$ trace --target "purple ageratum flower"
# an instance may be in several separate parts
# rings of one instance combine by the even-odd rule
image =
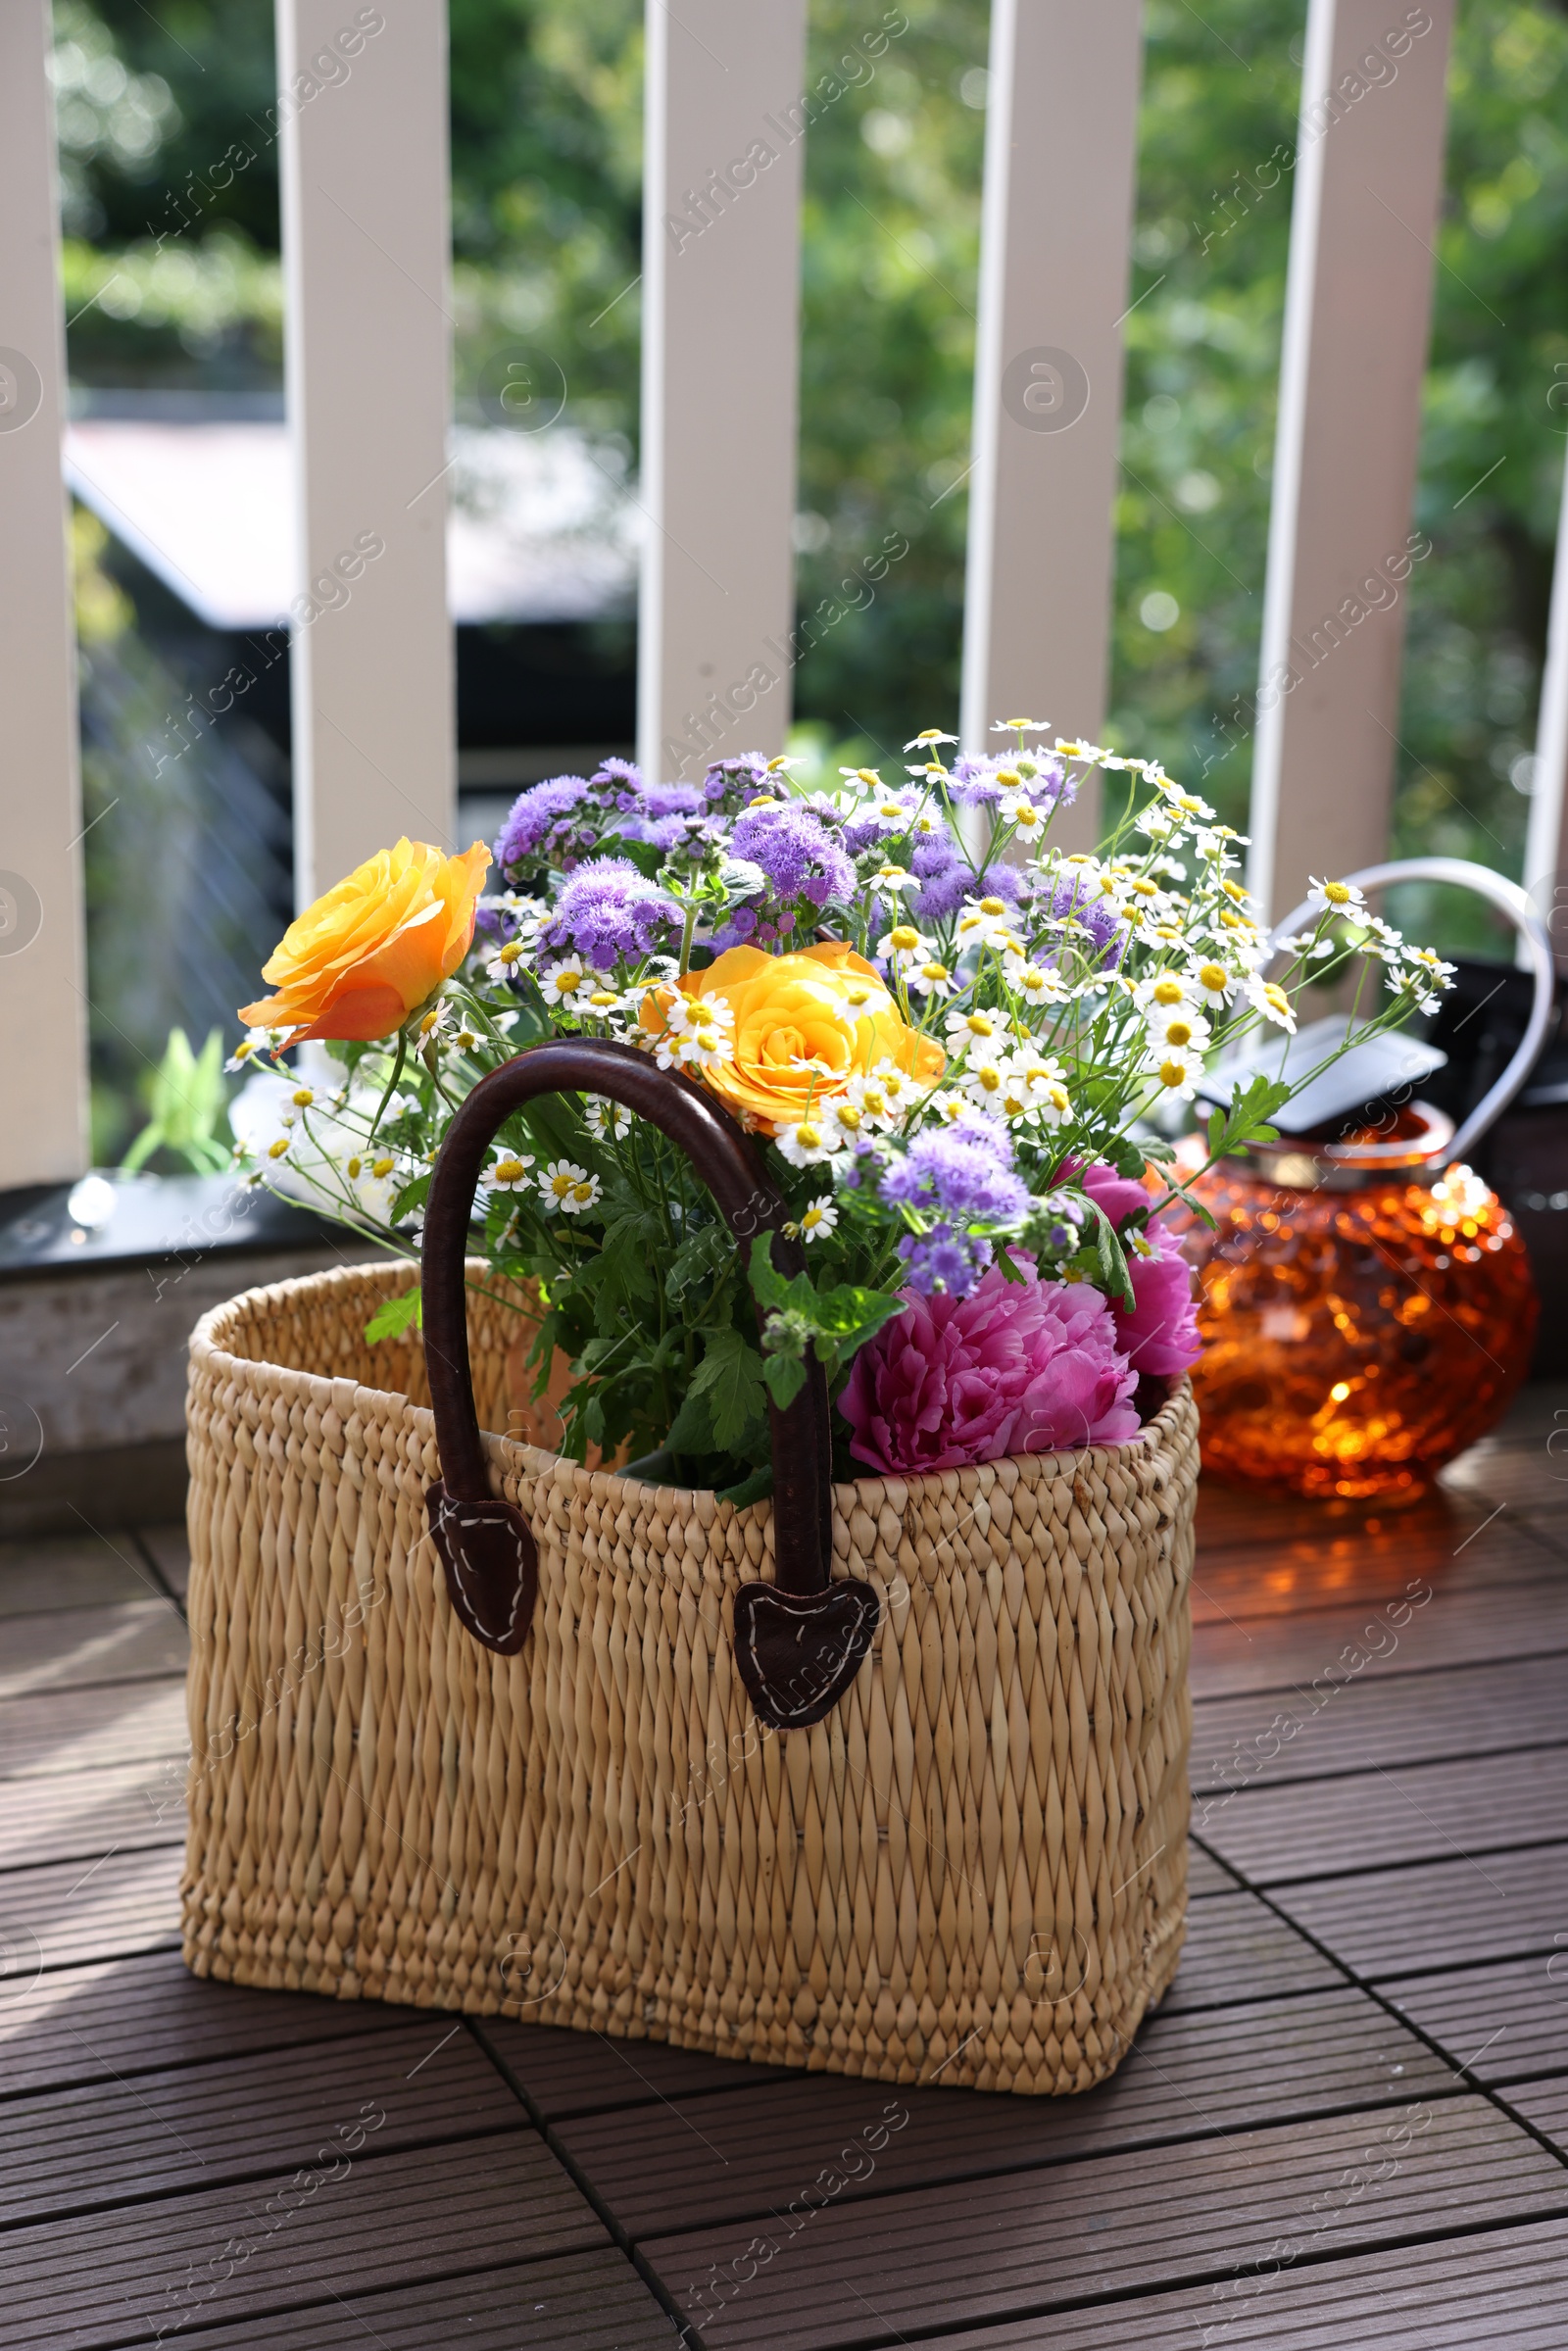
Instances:
[[[855,888],[854,867],[817,813],[795,803],[748,810],[737,821],[731,834],[730,853],[736,858],[755,862],[766,875],[780,899],[790,903],[804,896],[819,907],[830,898],[849,899]]]
[[[927,1298],[945,1293],[957,1300],[969,1297],[992,1262],[992,1245],[985,1239],[955,1231],[951,1225],[942,1222],[925,1238],[909,1234],[899,1244],[898,1254],[904,1262],[909,1289]]]
[[[1003,1219],[1021,1215],[1029,1206],[1029,1192],[1012,1170],[1010,1145],[1004,1130],[978,1117],[960,1120],[949,1129],[931,1129],[916,1135],[904,1155],[882,1179],[882,1197],[891,1203],[960,1217],[980,1216]]]
[[[1071,807],[1077,796],[1077,781],[1069,777],[1063,761],[1054,757],[1038,760],[1036,774],[1026,779],[1026,788],[1036,805],[1057,807]]]
[[[677,782],[642,785],[637,789],[635,801],[621,804],[635,807],[638,813],[651,821],[659,821],[673,815],[698,814],[705,810],[707,804],[700,788],[693,783]]]
[[[1038,806],[1070,806],[1076,795],[1076,784],[1068,779],[1063,762],[1057,759],[1016,754],[958,759],[955,767],[955,798],[965,807],[992,806],[1020,785]]]
[[[710,764],[706,772],[702,789],[704,800],[714,808],[725,803],[740,808],[760,793],[771,790],[776,779],[769,774],[765,758],[760,753],[752,753]]]
[[[910,868],[921,884],[914,911],[920,921],[937,924],[952,918],[974,888],[974,875],[951,837],[944,833],[922,836],[911,853]]]
[[[657,934],[679,923],[679,910],[625,859],[601,857],[582,862],[563,885],[550,919],[540,933],[541,943],[550,951],[570,950],[584,956],[601,970],[610,969],[618,958],[647,955]]]
[[[495,844],[496,863],[503,869],[537,858],[552,835],[564,830],[564,821],[579,808],[591,791],[587,779],[575,776],[562,776],[542,782],[521,793],[513,807]]]
[[[1113,965],[1119,960],[1125,945],[1122,928],[1114,909],[1104,900],[1089,898],[1078,878],[1057,881],[1051,894],[1048,912],[1056,920],[1073,918],[1089,936],[1091,960],[1107,962]]]

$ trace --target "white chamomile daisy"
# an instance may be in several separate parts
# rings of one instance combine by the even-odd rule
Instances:
[[[1003,1105],[1010,1075],[1010,1055],[992,1047],[977,1048],[966,1058],[960,1080],[967,1099],[977,1107],[993,1116],[1003,1116]]]
[[[990,1046],[999,1046],[1006,1035],[1006,1016],[1000,1010],[975,1006],[965,1011],[955,1011],[946,1016],[945,1027],[951,1050],[956,1053],[984,1052]]]
[[[486,974],[492,981],[505,981],[514,977],[527,953],[522,940],[514,938],[498,949],[486,958],[483,967]]]
[[[593,1206],[600,1197],[601,1187],[598,1177],[564,1159],[559,1159],[541,1172],[536,1180],[546,1210],[575,1215]]]
[[[1134,993],[1136,1002],[1152,1017],[1175,1010],[1189,1003],[1193,986],[1187,974],[1174,969],[1167,969],[1147,976],[1137,983]]]
[[[1307,905],[1317,913],[1331,915],[1350,914],[1364,905],[1364,894],[1358,886],[1344,881],[1322,880],[1311,877]]]
[[[1043,840],[1046,830],[1046,812],[1036,806],[1026,793],[1021,791],[1004,793],[999,805],[999,812],[1004,822],[1013,825],[1021,841]]]
[[[872,885],[882,894],[896,899],[902,893],[917,886],[917,878],[908,869],[890,862],[882,865],[870,877]]]
[[[835,1149],[842,1147],[843,1137],[835,1121],[824,1111],[813,1111],[797,1121],[776,1129],[774,1139],[780,1151],[789,1163],[800,1168],[819,1164],[830,1156]]]
[[[244,1068],[257,1053],[273,1052],[284,1033],[282,1030],[270,1030],[253,1028],[247,1030],[244,1038],[224,1064],[225,1074],[232,1074]]]
[[[1184,1101],[1192,1101],[1204,1067],[1200,1054],[1171,1048],[1165,1052],[1152,1069],[1152,1073],[1166,1097]]]
[[[532,1155],[508,1152],[502,1155],[489,1171],[487,1180],[492,1191],[503,1192],[518,1192],[526,1188],[529,1170],[535,1165]]]
[[[1157,1059],[1168,1050],[1191,1051],[1201,1053],[1210,1039],[1209,1023],[1193,1007],[1185,1003],[1175,1007],[1159,1007],[1148,1016],[1148,1051],[1151,1058]]]
[[[965,900],[956,927],[956,940],[960,953],[967,948],[1003,948],[1012,943],[1009,908],[1003,899],[992,895],[980,900]]]
[[[631,1131],[633,1115],[624,1105],[603,1097],[591,1095],[585,1101],[584,1119],[589,1132],[598,1140],[612,1142],[621,1140]]]
[[[906,977],[920,963],[931,959],[935,954],[934,946],[913,924],[904,923],[894,926],[877,944],[876,952],[879,958],[885,959],[893,973]]]
[[[844,1101],[858,1111],[865,1128],[874,1131],[897,1125],[902,1110],[880,1073],[893,1066],[885,1062],[871,1072],[858,1074],[849,1082]],[[903,1075],[895,1069],[895,1079]]]
[[[807,1244],[829,1237],[837,1226],[839,1212],[837,1206],[828,1199],[819,1199],[808,1204],[803,1211],[799,1220],[798,1230],[800,1239]]]
[[[540,971],[539,986],[548,1004],[575,1005],[592,993],[593,975],[588,965],[575,958],[567,958]]]
[[[876,1063],[869,1075],[878,1087],[888,1106],[888,1116],[895,1122],[905,1115],[917,1098],[918,1088],[906,1072],[889,1058]]]
[[[1233,998],[1240,984],[1236,976],[1222,964],[1213,960],[1204,960],[1192,967],[1186,976],[1196,1001],[1207,1010],[1223,1010]]]
[[[1273,1024],[1291,1034],[1296,1032],[1296,1015],[1286,991],[1277,983],[1264,980],[1258,972],[1249,974],[1245,984],[1247,997],[1255,1009]]]
[[[942,1000],[950,998],[956,992],[957,984],[950,967],[933,954],[922,961],[916,962],[905,975],[906,987],[911,994]]]
[[[1049,1126],[1056,1126],[1072,1115],[1072,1107],[1062,1069],[1056,1061],[1024,1052],[1014,1057],[1010,1082],[1026,1097],[1029,1114],[1040,1118]]]

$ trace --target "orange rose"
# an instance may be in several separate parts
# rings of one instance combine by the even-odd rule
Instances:
[[[809,1104],[842,1096],[851,1080],[888,1059],[922,1086],[934,1085],[946,1063],[939,1044],[908,1027],[875,968],[843,943],[825,943],[774,957],[749,945],[729,949],[705,970],[687,973],[676,985],[687,998],[724,997],[735,1018],[731,1058],[707,1066],[702,1079],[730,1108],[765,1134],[799,1122]],[[640,1018],[645,1031],[656,1037],[664,1029],[669,991],[662,988],[645,998]]]
[[[403,837],[392,850],[377,853],[297,917],[262,973],[279,992],[239,1011],[248,1026],[292,1030],[292,1040],[374,1041],[390,1035],[461,963],[472,938],[477,899],[491,857],[477,841],[466,855],[452,857]]]

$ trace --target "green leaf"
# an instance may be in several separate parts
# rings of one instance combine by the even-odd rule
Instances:
[[[663,1450],[673,1454],[706,1454],[721,1448],[716,1445],[708,1396],[694,1385],[685,1396],[665,1440]]]
[[[773,1468],[769,1465],[756,1470],[736,1484],[717,1490],[716,1499],[742,1509],[770,1496],[773,1491]]]
[[[422,1295],[420,1286],[416,1285],[409,1291],[385,1299],[372,1316],[365,1329],[366,1340],[373,1344],[383,1339],[401,1337],[413,1326],[422,1329]]]
[[[781,1409],[786,1408],[800,1393],[806,1378],[806,1366],[801,1358],[774,1354],[763,1357],[762,1375],[772,1399]]]
[[[709,1339],[703,1360],[693,1380],[690,1395],[706,1398],[718,1450],[734,1451],[764,1407],[762,1358],[738,1331],[728,1328],[714,1332]],[[680,1449],[670,1437],[672,1449]]]
[[[1027,1278],[1020,1267],[1016,1264],[1008,1249],[1004,1247],[996,1253],[995,1264],[1006,1282],[1019,1286],[1028,1287]]]

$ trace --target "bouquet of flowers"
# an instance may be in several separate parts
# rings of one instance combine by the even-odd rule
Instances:
[[[241,1011],[251,1030],[229,1066],[270,1065],[234,1107],[244,1164],[387,1248],[413,1254],[444,1128],[474,1083],[509,1057],[554,1036],[618,1039],[705,1088],[755,1136],[806,1249],[808,1273],[784,1280],[763,1239],[742,1264],[705,1191],[662,1133],[604,1099],[552,1097],[514,1116],[490,1153],[471,1246],[531,1303],[540,1395],[561,1350],[572,1368],[564,1447],[749,1500],[768,1491],[767,1399],[788,1402],[813,1350],[832,1383],[838,1474],[905,1474],[1135,1437],[1152,1395],[1199,1353],[1188,1271],[1159,1215],[1188,1192],[1169,1140],[1212,1056],[1260,1025],[1294,1032],[1298,990],[1360,958],[1355,1005],[1343,1049],[1432,1004],[1450,968],[1403,940],[1342,882],[1314,884],[1315,927],[1287,943],[1279,978],[1237,872],[1239,836],[1159,768],[1019,721],[1004,724],[994,756],[949,759],[955,738],[929,729],[907,743],[902,774],[845,768],[832,791],[798,788],[789,759],[727,759],[697,783],[656,784],[619,759],[522,792],[493,849],[501,889],[480,896],[492,858],[480,844],[457,857],[406,840],[369,860],[294,921],[265,973],[276,993]],[[1066,854],[1051,841],[1053,820],[1096,766],[1125,803],[1100,855]],[[1292,1087],[1255,1075],[1207,1120],[1208,1158],[1262,1138]],[[419,1310],[416,1289],[381,1309],[370,1335],[404,1329]]]

